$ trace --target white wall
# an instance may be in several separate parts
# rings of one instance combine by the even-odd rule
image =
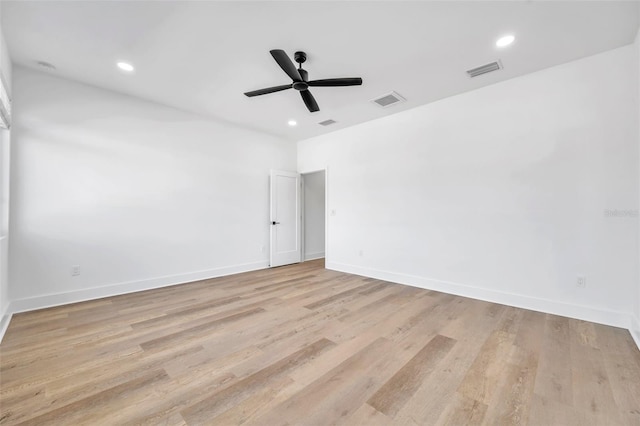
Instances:
[[[637,97],[638,101],[637,117],[638,129],[638,146],[640,146],[640,29],[639,29],[636,36],[634,46],[636,57],[636,70]],[[634,338],[639,348],[640,348],[640,280],[638,280],[637,285],[635,316],[631,330]],[[638,263],[638,267],[640,271],[640,254],[639,252]],[[638,235],[638,240],[640,245],[640,235]],[[640,183],[640,173],[638,179]],[[640,165],[640,156],[638,159]]]
[[[22,68],[14,68],[14,110],[10,260],[12,310],[21,310],[231,273],[266,267],[269,260],[261,247],[268,247],[268,178],[270,169],[295,169],[295,145],[272,137],[235,127],[199,116]],[[71,276],[71,265],[80,265],[80,276]]]
[[[305,260],[321,258],[325,256],[325,171],[304,174],[304,244]]]
[[[605,209],[632,213],[638,206],[637,96],[635,82],[633,46],[628,46],[470,92],[330,134],[298,142],[298,169],[311,170],[329,166],[328,193],[329,224],[327,264],[330,268],[523,307],[628,327],[638,283],[638,217],[605,217]],[[586,288],[576,288],[577,275],[587,275]]]
[[[0,342],[8,324],[10,318],[7,314],[9,303],[8,262],[8,250],[9,232],[8,228],[9,206],[9,187],[10,143],[10,130],[0,129]],[[12,65],[8,49],[5,42],[3,33],[0,27],[0,73],[6,85],[5,88],[10,95],[12,92],[11,84],[12,80]],[[0,19],[2,11],[2,4],[0,1]]]

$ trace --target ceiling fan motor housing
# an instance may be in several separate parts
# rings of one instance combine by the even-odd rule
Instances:
[[[301,91],[306,90],[308,89],[308,85],[306,82],[300,81],[302,82],[294,82],[293,84],[293,88],[296,90]]]

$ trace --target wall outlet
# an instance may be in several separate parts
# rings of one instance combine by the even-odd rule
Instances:
[[[586,286],[586,276],[577,276],[576,282],[576,286],[580,288],[585,288]]]
[[[78,265],[72,265],[71,270],[71,276],[76,276],[80,275],[80,266]]]

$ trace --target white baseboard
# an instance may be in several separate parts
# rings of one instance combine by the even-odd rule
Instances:
[[[7,330],[12,317],[12,313],[8,312],[5,312],[0,315],[0,343],[2,343],[3,338]]]
[[[304,259],[305,261],[318,259],[326,257],[325,256],[325,252],[323,251],[324,252],[306,253],[305,252]]]
[[[508,293],[450,282],[410,275],[332,262],[326,262],[326,268],[338,271],[350,273],[383,280],[446,293],[531,310],[573,318],[622,328],[630,329],[630,314],[612,311],[586,306],[572,304],[528,296]]]
[[[632,322],[631,326],[629,330],[639,350],[640,350],[640,318],[636,317],[637,316],[632,316],[631,322]]]
[[[183,274],[166,276],[145,280],[127,282],[92,288],[20,299],[11,301],[8,311],[12,314],[91,300],[158,288],[218,277],[267,268],[268,261],[263,261]]]

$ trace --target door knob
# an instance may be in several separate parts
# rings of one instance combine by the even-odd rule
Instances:
[[[272,221],[272,225],[276,225],[281,223],[280,222]]]

